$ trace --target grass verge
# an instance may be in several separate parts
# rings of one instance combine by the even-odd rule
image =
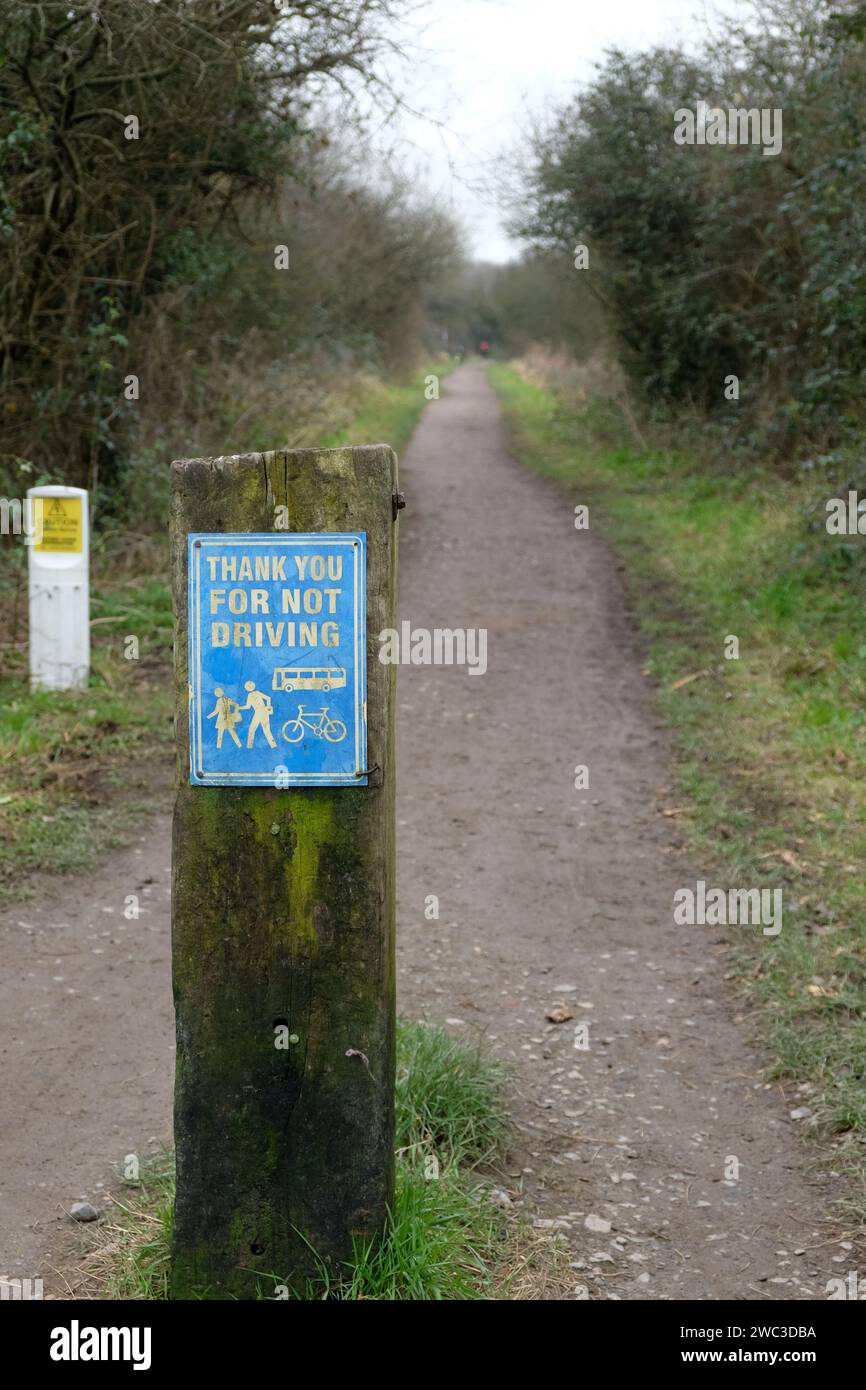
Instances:
[[[88,689],[78,692],[34,693],[28,688],[26,623],[27,596],[26,555],[23,543],[3,551],[4,567],[0,585],[0,643],[5,651],[0,689],[0,903],[26,895],[29,874],[86,869],[114,845],[121,842],[142,813],[164,798],[173,756],[173,702],[170,671],[174,627],[169,584],[167,543],[157,534],[132,533],[114,525],[93,535],[91,601],[92,670]],[[334,411],[341,423],[331,434],[300,442],[332,447],[351,442],[389,442],[398,452],[406,444],[426,403],[425,380],[430,371],[446,375],[453,365],[444,360],[393,384],[368,375],[353,378]],[[243,448],[266,449],[285,434],[285,422],[256,418]],[[155,779],[152,770],[161,766],[165,775]]]
[[[360,379],[349,398],[348,417],[342,425],[316,439],[321,447],[338,447],[360,443],[387,443],[399,454],[407,444],[427,403],[426,385],[432,373],[440,382],[455,369],[456,364],[451,358],[442,358],[414,372],[400,382],[384,382],[381,378],[365,377]]]
[[[491,1057],[452,1039],[442,1028],[402,1020],[398,1025],[396,1108],[397,1175],[396,1198],[384,1240],[357,1244],[352,1264],[337,1278],[322,1266],[320,1282],[310,1293],[310,1298],[342,1301],[475,1300],[499,1297],[505,1214],[488,1199],[492,1181],[478,1170],[495,1162],[508,1136],[502,1096],[504,1073]],[[88,1244],[80,1267],[86,1283],[96,1298],[160,1300],[167,1297],[174,1182],[172,1155],[163,1153],[146,1164],[141,1179],[114,1202],[115,1216],[83,1234]],[[275,1286],[285,1283],[285,1271],[261,1278],[260,1297],[273,1299]]]
[[[89,867],[101,852],[122,840],[139,815],[151,805],[154,787],[166,786],[172,746],[172,704],[169,678],[173,631],[170,593],[164,576],[112,578],[97,558],[98,570],[91,601],[92,667],[88,689],[68,692],[32,692],[29,687],[25,644],[13,645],[0,685],[0,901],[24,895],[28,876],[36,871],[62,872]],[[160,761],[166,770],[161,782],[153,774]]]
[[[866,855],[866,641],[862,630],[866,588],[866,541],[827,534],[824,503],[834,492],[811,472],[792,480],[741,466],[698,467],[688,455],[611,443],[610,407],[578,408],[508,365],[494,364],[490,377],[502,401],[516,457],[559,482],[612,540],[625,563],[629,593],[645,634],[661,709],[679,748],[677,821],[693,854],[727,886],[783,888],[783,926],[779,937],[736,936],[735,969],[752,1005],[759,1034],[773,1054],[773,1077],[799,1085],[798,1100],[813,1112],[808,1126],[833,1142],[855,1180],[855,1205],[866,1211],[866,922],[862,884]],[[726,658],[731,636],[739,640],[739,658]]]

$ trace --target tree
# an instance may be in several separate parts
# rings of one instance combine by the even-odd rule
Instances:
[[[787,450],[805,430],[826,440],[857,422],[866,376],[866,264],[862,255],[866,225],[866,59],[861,6],[806,0],[784,6],[773,1],[761,7],[761,26],[728,25],[697,60],[670,48],[632,55],[612,50],[592,84],[538,135],[518,225],[530,243],[564,252],[576,241],[588,242],[594,259],[593,283],[609,312],[627,366],[650,400],[697,404],[707,411],[725,411],[723,380],[732,373],[740,377],[744,420],[759,422],[764,438]],[[700,100],[712,107],[783,112],[782,150],[768,157],[757,143],[677,144],[673,138],[677,110],[696,110]]]
[[[277,177],[292,172],[306,139],[311,102],[325,84],[369,79],[374,58],[388,42],[383,25],[403,7],[392,0],[94,0],[0,0],[0,383],[4,405],[0,423],[1,450],[47,461],[64,477],[95,487],[113,474],[123,414],[124,361],[130,326],[148,302],[177,280],[208,276],[226,252],[219,233],[230,223],[239,198],[273,188]]]

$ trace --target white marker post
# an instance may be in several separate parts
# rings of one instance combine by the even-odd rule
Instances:
[[[61,690],[86,687],[90,669],[88,493],[84,489],[52,485],[27,490],[32,535],[29,539],[29,641],[31,688],[38,690]]]

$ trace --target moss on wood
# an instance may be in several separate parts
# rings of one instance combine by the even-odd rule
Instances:
[[[187,460],[174,463],[171,526],[175,608],[178,775],[173,854],[173,980],[177,1020],[175,1118],[178,1176],[173,1249],[173,1297],[254,1298],[258,1272],[297,1284],[316,1271],[310,1247],[333,1268],[352,1257],[352,1237],[382,1230],[393,1191],[394,952],[394,668],[378,662],[377,633],[394,624],[396,537],[391,498],[396,482],[396,458],[385,445],[350,449],[288,451],[228,458]],[[277,506],[286,507],[292,531],[364,530],[368,541],[368,764],[378,769],[367,787],[266,789],[191,787],[188,782],[186,537],[189,532],[271,532]],[[274,1045],[278,1026],[291,1038],[288,1048]]]

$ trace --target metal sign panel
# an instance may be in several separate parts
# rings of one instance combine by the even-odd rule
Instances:
[[[189,639],[190,781],[197,785],[245,786],[366,785],[366,533],[275,533],[259,534],[189,534]]]

